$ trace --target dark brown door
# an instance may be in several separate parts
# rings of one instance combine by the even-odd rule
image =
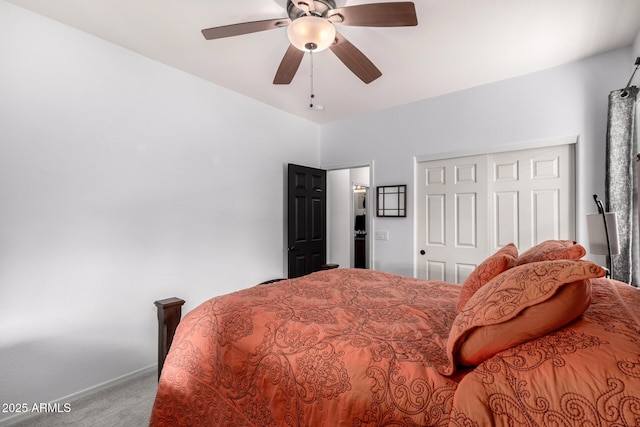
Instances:
[[[319,270],[326,262],[326,171],[298,165],[288,164],[288,277],[292,278],[301,276]]]

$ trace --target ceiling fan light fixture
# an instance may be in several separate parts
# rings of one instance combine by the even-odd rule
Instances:
[[[287,33],[290,43],[298,49],[305,52],[318,52],[326,49],[334,43],[336,35],[336,30],[332,23],[327,19],[316,16],[303,16],[292,21],[288,26]]]

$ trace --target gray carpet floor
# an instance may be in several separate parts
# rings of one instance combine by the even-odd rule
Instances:
[[[13,427],[58,427],[62,426],[85,427],[129,427],[148,426],[151,411],[157,387],[157,374],[154,370],[112,387],[81,398],[75,401],[69,402],[71,411],[64,413],[54,413],[42,414],[11,425]]]

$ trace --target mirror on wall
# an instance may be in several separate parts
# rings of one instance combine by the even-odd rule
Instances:
[[[376,189],[377,193],[376,206],[376,213],[378,217],[406,217],[406,208],[407,204],[406,195],[406,185],[392,185],[388,186],[378,186]]]

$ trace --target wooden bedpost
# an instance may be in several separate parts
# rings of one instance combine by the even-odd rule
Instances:
[[[175,297],[154,301],[157,308],[158,324],[158,378],[159,380],[163,365],[172,342],[176,329],[181,318],[181,308],[185,301]]]

